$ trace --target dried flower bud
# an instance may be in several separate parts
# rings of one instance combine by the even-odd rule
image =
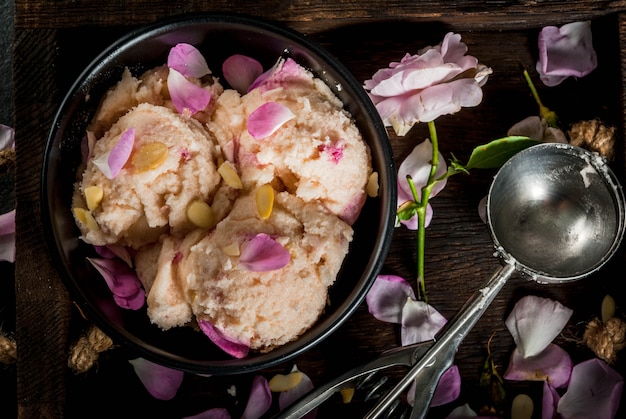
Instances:
[[[613,160],[615,156],[615,127],[610,127],[605,125],[600,121],[595,119],[593,120],[581,121],[573,124],[568,134],[571,144],[577,146],[582,147],[597,152],[609,161]]]

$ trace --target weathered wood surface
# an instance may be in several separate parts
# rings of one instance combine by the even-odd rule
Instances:
[[[540,87],[544,102],[560,114],[564,123],[598,117],[618,127],[620,143],[614,169],[623,180],[624,91],[626,26],[623,13],[625,1],[394,1],[239,1],[186,2],[150,1],[42,1],[19,0],[15,2],[15,34],[14,61],[17,150],[17,235],[16,296],[18,355],[18,409],[20,418],[42,417],[127,416],[185,417],[216,406],[242,413],[252,375],[207,378],[188,375],[174,401],[158,402],[146,394],[127,361],[135,355],[122,345],[100,355],[99,363],[86,374],[76,374],[67,367],[68,349],[89,324],[72,305],[71,300],[55,270],[43,236],[40,219],[40,175],[47,133],[57,108],[71,82],[104,47],[132,29],[163,17],[195,11],[240,12],[276,20],[307,34],[337,57],[363,82],[379,68],[421,48],[439,42],[447,31],[460,31],[472,54],[495,70],[484,90],[484,101],[479,107],[442,118],[437,124],[443,155],[466,159],[474,146],[502,136],[513,123],[538,112],[519,70],[523,65],[534,75],[537,33],[541,27],[591,18],[600,65],[593,74],[551,89]],[[426,270],[428,293],[431,304],[449,319],[498,265],[486,227],[477,216],[477,205],[487,191],[493,172],[478,172],[450,179],[447,188],[431,202],[436,213],[427,233]],[[463,377],[463,392],[458,402],[475,402],[479,396],[478,377],[492,336],[490,351],[501,373],[505,370],[513,344],[503,320],[519,296],[531,293],[557,298],[575,310],[570,328],[558,340],[579,361],[593,355],[577,342],[583,323],[599,313],[600,302],[605,293],[617,294],[621,279],[608,275],[611,266],[623,272],[624,255],[621,251],[608,268],[592,278],[565,286],[542,286],[515,275],[462,345],[456,359]],[[398,326],[378,322],[362,306],[340,330],[314,349],[285,366],[259,372],[269,378],[275,373],[288,371],[294,363],[318,384],[400,343]],[[398,228],[383,272],[413,278],[415,246],[413,233]],[[418,126],[402,139],[390,135],[398,162],[427,136],[426,126]],[[334,416],[359,417],[364,411],[359,403],[344,406],[334,398],[326,407]],[[541,385],[507,384],[511,397],[519,391],[540,395]],[[432,410],[432,418],[448,414],[449,407]],[[233,383],[237,388],[237,397],[228,396],[226,391]],[[626,372],[621,362],[615,368]]]

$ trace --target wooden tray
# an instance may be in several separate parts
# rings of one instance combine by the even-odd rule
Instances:
[[[104,2],[17,0],[15,4],[15,36],[14,59],[17,148],[17,248],[16,273],[17,401],[19,417],[186,417],[213,407],[225,407],[237,418],[245,406],[253,374],[222,377],[200,377],[187,374],[176,398],[166,403],[149,397],[127,361],[137,356],[121,345],[101,354],[92,370],[78,375],[67,367],[69,346],[91,325],[74,307],[53,266],[40,225],[39,192],[43,150],[52,119],[63,96],[75,78],[102,49],[132,28],[165,16],[194,11],[242,12],[280,21],[303,32],[339,58],[362,82],[378,69],[428,45],[439,43],[447,31],[460,32],[471,53],[495,71],[484,88],[483,104],[440,119],[437,124],[442,153],[466,160],[474,146],[503,136],[512,124],[538,111],[520,71],[523,66],[531,72],[545,104],[558,113],[565,125],[581,119],[599,118],[618,129],[617,159],[611,164],[620,178],[624,180],[624,91],[626,71],[624,57],[626,2],[555,1],[547,2],[504,2],[499,6],[487,6],[484,1],[314,2],[190,2],[174,5],[168,1]],[[426,277],[430,303],[449,319],[498,265],[487,229],[477,215],[478,202],[486,194],[494,171],[477,171],[468,176],[453,176],[446,189],[431,202],[436,214],[427,232]],[[430,417],[445,417],[454,406],[469,402],[476,411],[483,394],[478,381],[491,336],[491,353],[500,373],[504,372],[514,345],[503,321],[518,297],[531,293],[556,299],[575,310],[569,326],[556,341],[578,362],[595,355],[578,341],[586,321],[599,314],[601,300],[608,292],[618,300],[618,314],[624,315],[625,297],[617,292],[622,278],[608,272],[623,272],[624,252],[620,251],[607,268],[590,278],[565,286],[542,286],[515,275],[461,346],[456,361],[463,377],[463,392],[455,403],[431,410]],[[399,327],[374,320],[363,305],[341,329],[304,356],[270,370],[258,372],[268,378],[297,366],[318,384],[399,344]],[[599,66],[591,75],[548,89],[539,83],[534,68],[537,57],[537,36],[541,26],[591,19]],[[383,272],[414,278],[415,239],[412,232],[398,228]],[[335,397],[325,404],[317,417],[361,417],[372,405],[356,401],[345,406]],[[426,126],[417,126],[405,138],[390,137],[398,162],[428,135]],[[532,395],[539,410],[541,383],[505,383],[510,398],[523,391]],[[622,359],[613,366],[623,375],[626,371]],[[232,385],[237,389],[236,397],[228,394]],[[618,416],[626,414],[623,405]]]

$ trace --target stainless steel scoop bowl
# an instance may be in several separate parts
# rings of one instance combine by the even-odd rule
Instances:
[[[624,229],[624,200],[622,191],[614,175],[600,156],[577,147],[555,143],[538,145],[523,151],[507,162],[496,175],[488,196],[487,215],[494,242],[499,252],[511,263],[515,263],[517,270],[530,275],[536,281],[549,283],[570,281],[586,276],[600,268],[613,254],[619,245]]]
[[[498,254],[503,262],[499,269],[473,294],[455,316],[446,324],[433,341],[397,349],[353,370],[309,394],[283,412],[280,418],[297,418],[311,410],[335,391],[360,376],[398,363],[409,366],[410,370],[392,390],[388,392],[365,417],[369,419],[383,416],[400,394],[415,380],[415,399],[411,418],[424,418],[440,377],[452,364],[459,345],[515,271],[539,282],[548,283],[562,283],[580,279],[599,270],[616,252],[624,235],[625,201],[621,186],[604,159],[597,154],[566,144],[546,143],[530,147],[518,153],[502,166],[494,178],[488,195],[487,206],[488,225]]]

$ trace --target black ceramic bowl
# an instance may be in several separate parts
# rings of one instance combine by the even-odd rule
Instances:
[[[129,34],[112,45],[97,57],[80,75],[62,102],[49,135],[42,175],[42,215],[52,253],[71,296],[88,317],[117,343],[127,344],[142,357],[173,368],[204,374],[231,374],[254,371],[286,361],[306,351],[335,331],[359,306],[383,264],[390,245],[395,217],[396,195],[396,179],[392,153],[383,124],[361,85],[337,59],[299,33],[272,23],[245,16],[231,15],[199,14],[183,16],[159,22]],[[379,173],[380,192],[377,198],[369,198],[354,226],[355,236],[336,283],[330,289],[330,305],[316,324],[297,340],[265,354],[252,353],[243,359],[233,359],[216,347],[201,333],[186,327],[175,328],[166,332],[151,324],[144,309],[136,311],[122,309],[114,303],[111,293],[99,275],[86,260],[86,256],[94,255],[93,247],[80,241],[71,211],[72,189],[81,157],[80,146],[87,125],[104,93],[120,79],[124,67],[129,67],[134,75],[166,62],[169,49],[179,42],[190,43],[203,52],[212,71],[218,76],[223,60],[236,52],[254,57],[268,69],[281,54],[287,54],[325,81],[342,101],[355,120],[371,151],[374,170]]]

